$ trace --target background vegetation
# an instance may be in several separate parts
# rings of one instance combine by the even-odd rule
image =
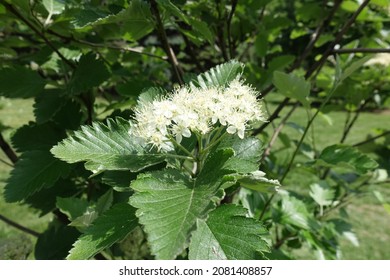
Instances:
[[[290,1],[245,0],[187,1],[150,0],[114,1],[56,1],[0,0],[0,62],[0,121],[1,139],[0,186],[3,196],[0,200],[0,258],[64,259],[75,242],[107,209],[128,198],[129,193],[117,191],[119,184],[129,185],[132,178],[109,181],[104,176],[90,177],[91,173],[80,164],[70,165],[56,160],[49,152],[52,147],[82,125],[119,116],[129,119],[140,93],[151,86],[169,89],[189,81],[206,70],[234,59],[245,64],[243,78],[260,92],[269,116],[269,122],[254,128],[248,133],[263,141],[264,151],[260,167],[270,177],[281,181],[286,195],[263,193],[245,190],[228,192],[222,203],[237,203],[249,209],[249,214],[264,224],[270,233],[268,238],[271,249],[268,258],[310,258],[389,259],[389,230],[390,114],[390,66],[389,2],[384,0],[358,1],[347,0],[321,1],[312,0]],[[115,244],[96,252],[95,258],[151,258],[145,233],[139,228]],[[336,144],[343,144],[347,152],[340,158],[324,159],[324,150]],[[75,213],[62,203],[66,197],[86,202]],[[54,167],[47,173],[38,172],[49,165]],[[306,94],[305,84],[310,84],[310,96]],[[333,91],[334,82],[340,81],[339,86]],[[281,73],[292,73],[279,80]]]

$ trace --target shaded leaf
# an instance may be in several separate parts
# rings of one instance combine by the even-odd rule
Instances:
[[[229,172],[223,169],[224,162],[234,154],[230,148],[226,150],[220,150],[209,156],[201,172],[197,177],[193,179],[175,169],[169,169],[140,175],[130,186],[136,191],[130,199],[130,204],[139,209],[136,213],[147,234],[152,253],[159,259],[175,259],[187,246],[190,234],[195,229],[197,219],[204,219],[209,211],[215,207],[215,202],[221,199],[223,192],[219,189],[222,182],[222,177]]]
[[[271,179],[267,179],[264,172],[258,170],[247,174],[237,174],[229,175],[231,181],[231,179],[233,179],[237,182],[243,187],[257,191],[264,192],[269,192],[273,193],[277,192],[280,186],[281,186],[278,180]]]
[[[32,70],[21,66],[15,66],[11,68],[0,69],[0,95],[10,98],[28,98],[38,96],[43,90],[45,85],[45,81],[39,74]]]
[[[57,200],[56,205],[61,212],[68,216],[71,222],[72,221],[83,214],[87,208],[89,204],[87,200],[79,198],[73,197],[67,197],[63,198],[58,196]]]
[[[338,144],[326,147],[321,153],[319,157],[316,162],[317,165],[329,167],[334,167],[338,166],[341,167],[345,167],[353,170],[360,174],[364,174],[378,167],[378,163],[360,151],[356,148],[350,146]]]
[[[291,74],[282,73],[284,72],[275,71],[273,75],[273,82],[276,87],[280,93],[287,97],[296,99],[301,102],[304,106],[308,108],[310,104],[308,97],[310,93],[310,83],[306,81],[302,78],[290,73]]]
[[[191,243],[189,249],[189,259],[207,260],[211,259],[216,260],[243,260],[258,259],[262,256],[263,252],[269,252],[268,246],[262,235],[268,234],[266,230],[259,221],[246,217],[247,213],[246,209],[236,205],[225,205],[220,206],[214,210],[210,212],[207,220],[197,220],[197,230],[192,234]]]
[[[101,251],[111,246],[115,243],[125,238],[138,224],[135,215],[135,209],[126,203],[117,203],[109,210],[95,220],[92,226],[88,227],[85,232],[74,244],[67,257],[67,259],[73,260],[80,259],[89,259]]]
[[[13,202],[20,201],[25,199],[41,189],[52,187],[60,177],[64,177],[68,175],[71,167],[67,164],[55,158],[47,151],[29,151],[22,154],[11,172],[11,175],[7,181],[4,194],[7,202]]]
[[[73,74],[68,86],[70,94],[77,94],[84,91],[88,90],[99,85],[110,77],[110,73],[102,60],[96,59],[96,57],[93,53],[89,53],[82,56],[76,69]]]
[[[107,119],[107,125],[100,123],[95,123],[91,126],[82,126],[81,131],[77,131],[71,136],[64,140],[54,147],[51,151],[55,156],[69,163],[73,163],[77,162],[86,161],[86,168],[95,172],[106,170],[129,170],[136,172],[145,168],[163,161],[165,156],[161,154],[146,153],[141,145],[133,138],[129,134],[129,130],[131,126],[130,122],[120,118],[115,119],[117,120]]]

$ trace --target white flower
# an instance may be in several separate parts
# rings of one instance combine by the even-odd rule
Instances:
[[[255,90],[249,86],[243,85],[242,81],[236,79],[229,84],[226,88],[216,87],[211,87],[207,89],[192,87],[183,87],[175,89],[172,94],[162,99],[158,99],[148,103],[140,103],[135,109],[135,125],[131,132],[135,137],[143,139],[143,142],[151,145],[159,150],[168,151],[173,150],[174,146],[173,139],[175,139],[177,145],[181,143],[183,137],[190,137],[192,132],[202,136],[212,132],[216,128],[220,126],[225,126],[228,134],[236,134],[243,140],[249,122],[260,121],[265,121],[260,103],[257,99],[257,94]]]

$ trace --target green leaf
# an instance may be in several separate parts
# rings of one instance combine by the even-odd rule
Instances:
[[[278,223],[283,224],[288,224],[304,229],[309,230],[318,229],[319,227],[318,223],[315,221],[313,216],[309,212],[304,202],[290,195],[286,192],[285,194],[281,195],[282,199],[280,208],[277,208],[278,214],[276,215],[280,215]]]
[[[310,196],[321,206],[327,206],[331,205],[335,196],[335,191],[331,189],[330,188],[326,181],[320,181],[319,183],[315,183],[311,185],[310,186]]]
[[[367,61],[373,57],[372,55],[368,55],[354,62],[346,68],[345,69],[342,73],[339,80],[336,82],[340,83],[350,76],[352,74],[358,69],[364,65]]]
[[[192,85],[198,86],[205,89],[212,87],[225,87],[232,81],[237,78],[241,76],[243,71],[244,66],[245,65],[241,63],[233,60],[223,64],[218,65],[215,67],[197,76],[197,80],[191,82]]]
[[[43,0],[42,3],[50,15],[60,14],[65,8],[65,5],[63,1],[53,0]]]
[[[51,120],[54,115],[59,111],[66,101],[66,99],[60,96],[61,92],[60,90],[46,90],[36,98],[34,105],[34,114],[36,118],[37,123],[40,124]]]
[[[74,242],[78,238],[80,234],[75,228],[69,227],[63,224],[57,223],[52,223],[46,231],[41,234],[38,239],[35,248],[35,258],[38,260],[60,260],[65,259]]]
[[[259,164],[260,159],[263,152],[263,147],[262,142],[258,139],[254,137],[249,137],[242,139],[235,135],[235,136],[225,138],[221,142],[218,147],[218,149],[222,149],[231,148],[234,150],[234,157],[231,157],[225,164],[224,168],[234,171],[238,173],[247,173],[258,170]]]
[[[310,103],[308,99],[310,92],[310,83],[303,78],[297,76],[291,73],[290,74],[282,73],[284,72],[275,71],[273,75],[273,82],[276,87],[280,93],[287,97],[296,99],[300,102],[307,108],[309,107]]]
[[[75,220],[77,217],[82,216],[86,209],[87,209],[89,204],[87,200],[79,198],[71,197],[61,198],[63,197],[58,197],[57,200],[56,205],[59,210],[66,215],[67,215],[70,220],[71,221]]]
[[[22,154],[11,172],[11,176],[7,181],[4,194],[7,202],[14,202],[23,200],[40,190],[44,188],[48,188],[54,185],[59,178],[67,176],[70,170],[70,166],[67,164],[55,158],[47,151],[29,151]]]
[[[29,151],[36,150],[48,150],[59,141],[67,135],[52,123],[47,123],[40,125],[30,123],[29,125],[25,125],[19,128],[11,138],[13,147],[19,152]]]
[[[82,126],[81,131],[77,131],[71,136],[61,142],[56,146],[52,148],[51,152],[58,158],[70,163],[86,161],[86,168],[95,172],[106,170],[130,170],[135,172],[164,161],[164,155],[160,154],[146,153],[141,145],[133,138],[129,134],[130,122],[120,118],[115,119],[117,120],[107,119],[107,125],[100,123],[95,123],[91,126]]]
[[[152,253],[159,259],[174,259],[187,247],[190,234],[195,228],[197,219],[204,219],[209,211],[215,207],[215,202],[221,199],[223,193],[220,187],[222,181],[222,177],[229,172],[223,169],[224,162],[234,154],[231,149],[217,151],[209,156],[202,170],[198,176],[193,179],[175,169],[167,169],[163,171],[158,171],[140,175],[138,179],[130,185],[135,190],[135,194],[130,198],[130,204],[139,209],[136,213],[147,234]]]
[[[87,228],[85,233],[74,243],[73,247],[69,253],[67,259],[71,260],[84,259],[89,259],[101,251],[111,246],[115,243],[125,238],[138,224],[135,215],[135,209],[126,203],[119,203],[114,205],[111,209],[107,211],[101,216],[94,221],[93,225]]]
[[[168,0],[157,0],[157,2],[160,6],[164,8],[168,11],[173,15],[180,19],[186,23],[189,24],[189,18],[176,6],[170,1]]]
[[[364,174],[378,167],[378,163],[360,151],[356,148],[350,146],[338,144],[326,147],[321,153],[319,157],[315,163],[320,166],[331,167],[343,167],[351,169],[355,171],[360,174]]]
[[[96,203],[96,211],[100,214],[104,213],[107,210],[112,206],[113,200],[113,193],[112,189],[109,189],[107,192],[100,197],[99,198]]]
[[[246,209],[236,205],[225,205],[220,206],[211,212],[207,220],[197,219],[197,230],[192,234],[191,243],[189,249],[189,259],[194,260],[249,260],[258,259],[263,256],[263,252],[269,252],[268,246],[262,235],[268,234],[266,230],[259,221],[246,217],[247,213]]]
[[[30,69],[20,66],[15,66],[11,68],[6,68],[0,69],[0,95],[10,98],[27,98],[34,97],[38,95],[43,91],[45,84],[44,79],[34,71]]]
[[[103,173],[102,182],[112,187],[113,187],[114,190],[118,192],[132,192],[132,190],[130,186],[131,181],[136,179],[136,174],[128,171],[107,171]]]
[[[116,14],[109,14],[104,11],[88,8],[81,11],[76,17],[75,21],[73,22],[76,28],[83,29],[93,26],[112,24],[123,33],[126,39],[131,41],[135,41],[143,37],[152,31],[154,27],[153,17],[152,17],[149,4],[145,1],[139,0],[132,0],[126,8]]]
[[[277,192],[280,186],[281,186],[278,180],[270,179],[265,178],[265,173],[261,171],[258,170],[247,174],[235,174],[227,176],[232,178],[229,180],[233,179],[237,182],[243,187],[257,191],[264,192],[269,192],[273,193]]]
[[[88,90],[94,87],[98,86],[110,77],[110,73],[102,60],[96,59],[95,54],[91,53],[81,56],[78,66],[73,74],[71,79],[68,85],[68,89],[71,94],[77,94],[84,91]]]

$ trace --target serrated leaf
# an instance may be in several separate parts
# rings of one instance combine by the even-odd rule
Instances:
[[[45,84],[44,79],[34,71],[30,69],[20,66],[15,66],[11,68],[0,69],[0,95],[10,98],[28,98],[37,96],[43,91]]]
[[[104,213],[107,210],[112,206],[113,200],[113,193],[112,189],[109,189],[107,192],[100,197],[99,198],[96,203],[96,211],[100,214]]]
[[[67,259],[71,260],[82,259],[89,259],[101,251],[111,246],[115,243],[125,238],[138,225],[136,216],[135,215],[135,209],[126,203],[118,203],[95,220],[92,226],[86,229],[86,231],[74,244],[68,255]]]
[[[79,198],[71,197],[61,198],[63,197],[58,197],[57,200],[56,205],[61,212],[68,216],[71,222],[72,221],[83,214],[88,207],[89,204],[87,200]]]
[[[93,53],[89,53],[82,56],[76,69],[73,74],[71,79],[68,85],[68,89],[71,94],[77,94],[84,91],[88,90],[94,87],[98,86],[110,77],[110,73],[102,60],[97,59]]]
[[[40,124],[49,121],[55,114],[55,113],[59,111],[66,101],[67,100],[60,96],[61,90],[46,90],[36,98],[34,105],[34,113],[37,123]]]
[[[37,241],[35,248],[35,258],[38,260],[61,260],[65,258],[72,245],[80,234],[76,229],[67,226],[63,224],[57,223],[52,223],[47,230],[40,235]]]
[[[73,22],[76,28],[82,29],[94,26],[109,24],[114,24],[124,33],[127,40],[135,41],[143,37],[152,31],[154,27],[154,23],[153,22],[149,4],[145,1],[139,0],[132,0],[126,8],[116,14],[108,14],[107,12],[95,9],[84,9],[78,14]]]
[[[257,191],[274,193],[278,191],[279,187],[281,186],[278,180],[271,179],[267,179],[264,172],[258,170],[247,174],[236,174],[230,175],[234,181],[238,182],[243,187]]]
[[[19,152],[29,151],[36,150],[48,150],[59,141],[66,136],[64,132],[52,123],[47,123],[39,125],[32,123],[28,124],[30,125],[25,125],[19,128],[14,134],[11,139],[13,147]]]
[[[308,97],[310,93],[310,83],[303,78],[297,76],[291,73],[289,74],[277,71],[275,71],[273,75],[273,82],[276,87],[280,93],[289,98],[293,98],[297,100],[303,104],[307,109],[310,104]]]
[[[228,169],[233,170],[238,173],[247,173],[258,170],[259,164],[260,159],[263,152],[263,147],[262,142],[258,139],[254,137],[249,137],[241,139],[237,136],[231,136],[233,137],[228,137],[222,140],[217,149],[222,149],[231,148],[234,150],[235,156],[230,158],[225,164],[224,168]]]
[[[131,187],[135,190],[135,194],[130,198],[130,204],[139,209],[136,213],[147,234],[152,253],[159,259],[174,259],[187,247],[190,234],[195,228],[197,219],[202,219],[206,217],[207,213],[215,207],[215,201],[221,199],[223,193],[220,187],[222,181],[222,177],[229,172],[223,169],[224,162],[234,154],[230,148],[225,150],[220,150],[209,156],[201,172],[197,177],[193,179],[186,175],[175,169],[169,169],[140,175],[138,179],[132,183]]]
[[[293,225],[300,228],[308,230],[311,229],[318,229],[319,225],[314,219],[314,217],[309,212],[304,202],[292,196],[286,194],[282,196],[281,205],[279,209],[281,215],[280,220],[280,224],[288,224]]]
[[[240,77],[242,75],[244,64],[237,61],[232,60],[232,61],[222,64],[218,65],[203,73],[197,76],[197,80],[191,82],[191,85],[198,86],[205,89],[212,87],[226,87],[229,83],[235,79]]]
[[[47,151],[29,151],[22,154],[11,172],[11,175],[7,181],[4,194],[7,202],[14,202],[23,200],[40,190],[44,188],[48,188],[54,185],[59,178],[67,176],[71,167],[67,164],[55,158]]]
[[[74,134],[61,142],[56,146],[52,148],[51,152],[58,158],[70,163],[86,161],[86,168],[95,172],[106,170],[130,170],[135,172],[164,161],[164,155],[145,152],[142,146],[133,138],[129,134],[130,122],[120,118],[107,120],[107,125],[100,123],[95,123],[91,126],[84,126],[78,131],[74,132]]]
[[[335,196],[335,191],[331,189],[330,188],[326,181],[320,181],[319,183],[315,183],[311,185],[310,186],[310,196],[321,206],[327,206],[331,205]]]
[[[378,163],[357,149],[357,148],[345,145],[338,145],[327,146],[321,153],[319,157],[316,162],[317,165],[329,167],[345,167],[353,170],[360,174],[364,174],[378,167]]]
[[[65,4],[61,1],[53,0],[43,0],[42,3],[50,15],[60,14],[65,8]]]
[[[189,249],[189,259],[194,260],[249,260],[258,259],[262,256],[263,252],[269,252],[268,246],[262,235],[268,234],[266,230],[259,221],[246,217],[247,213],[246,209],[236,205],[225,205],[220,206],[214,210],[210,212],[207,220],[197,219],[197,230],[192,234],[191,243]]]

